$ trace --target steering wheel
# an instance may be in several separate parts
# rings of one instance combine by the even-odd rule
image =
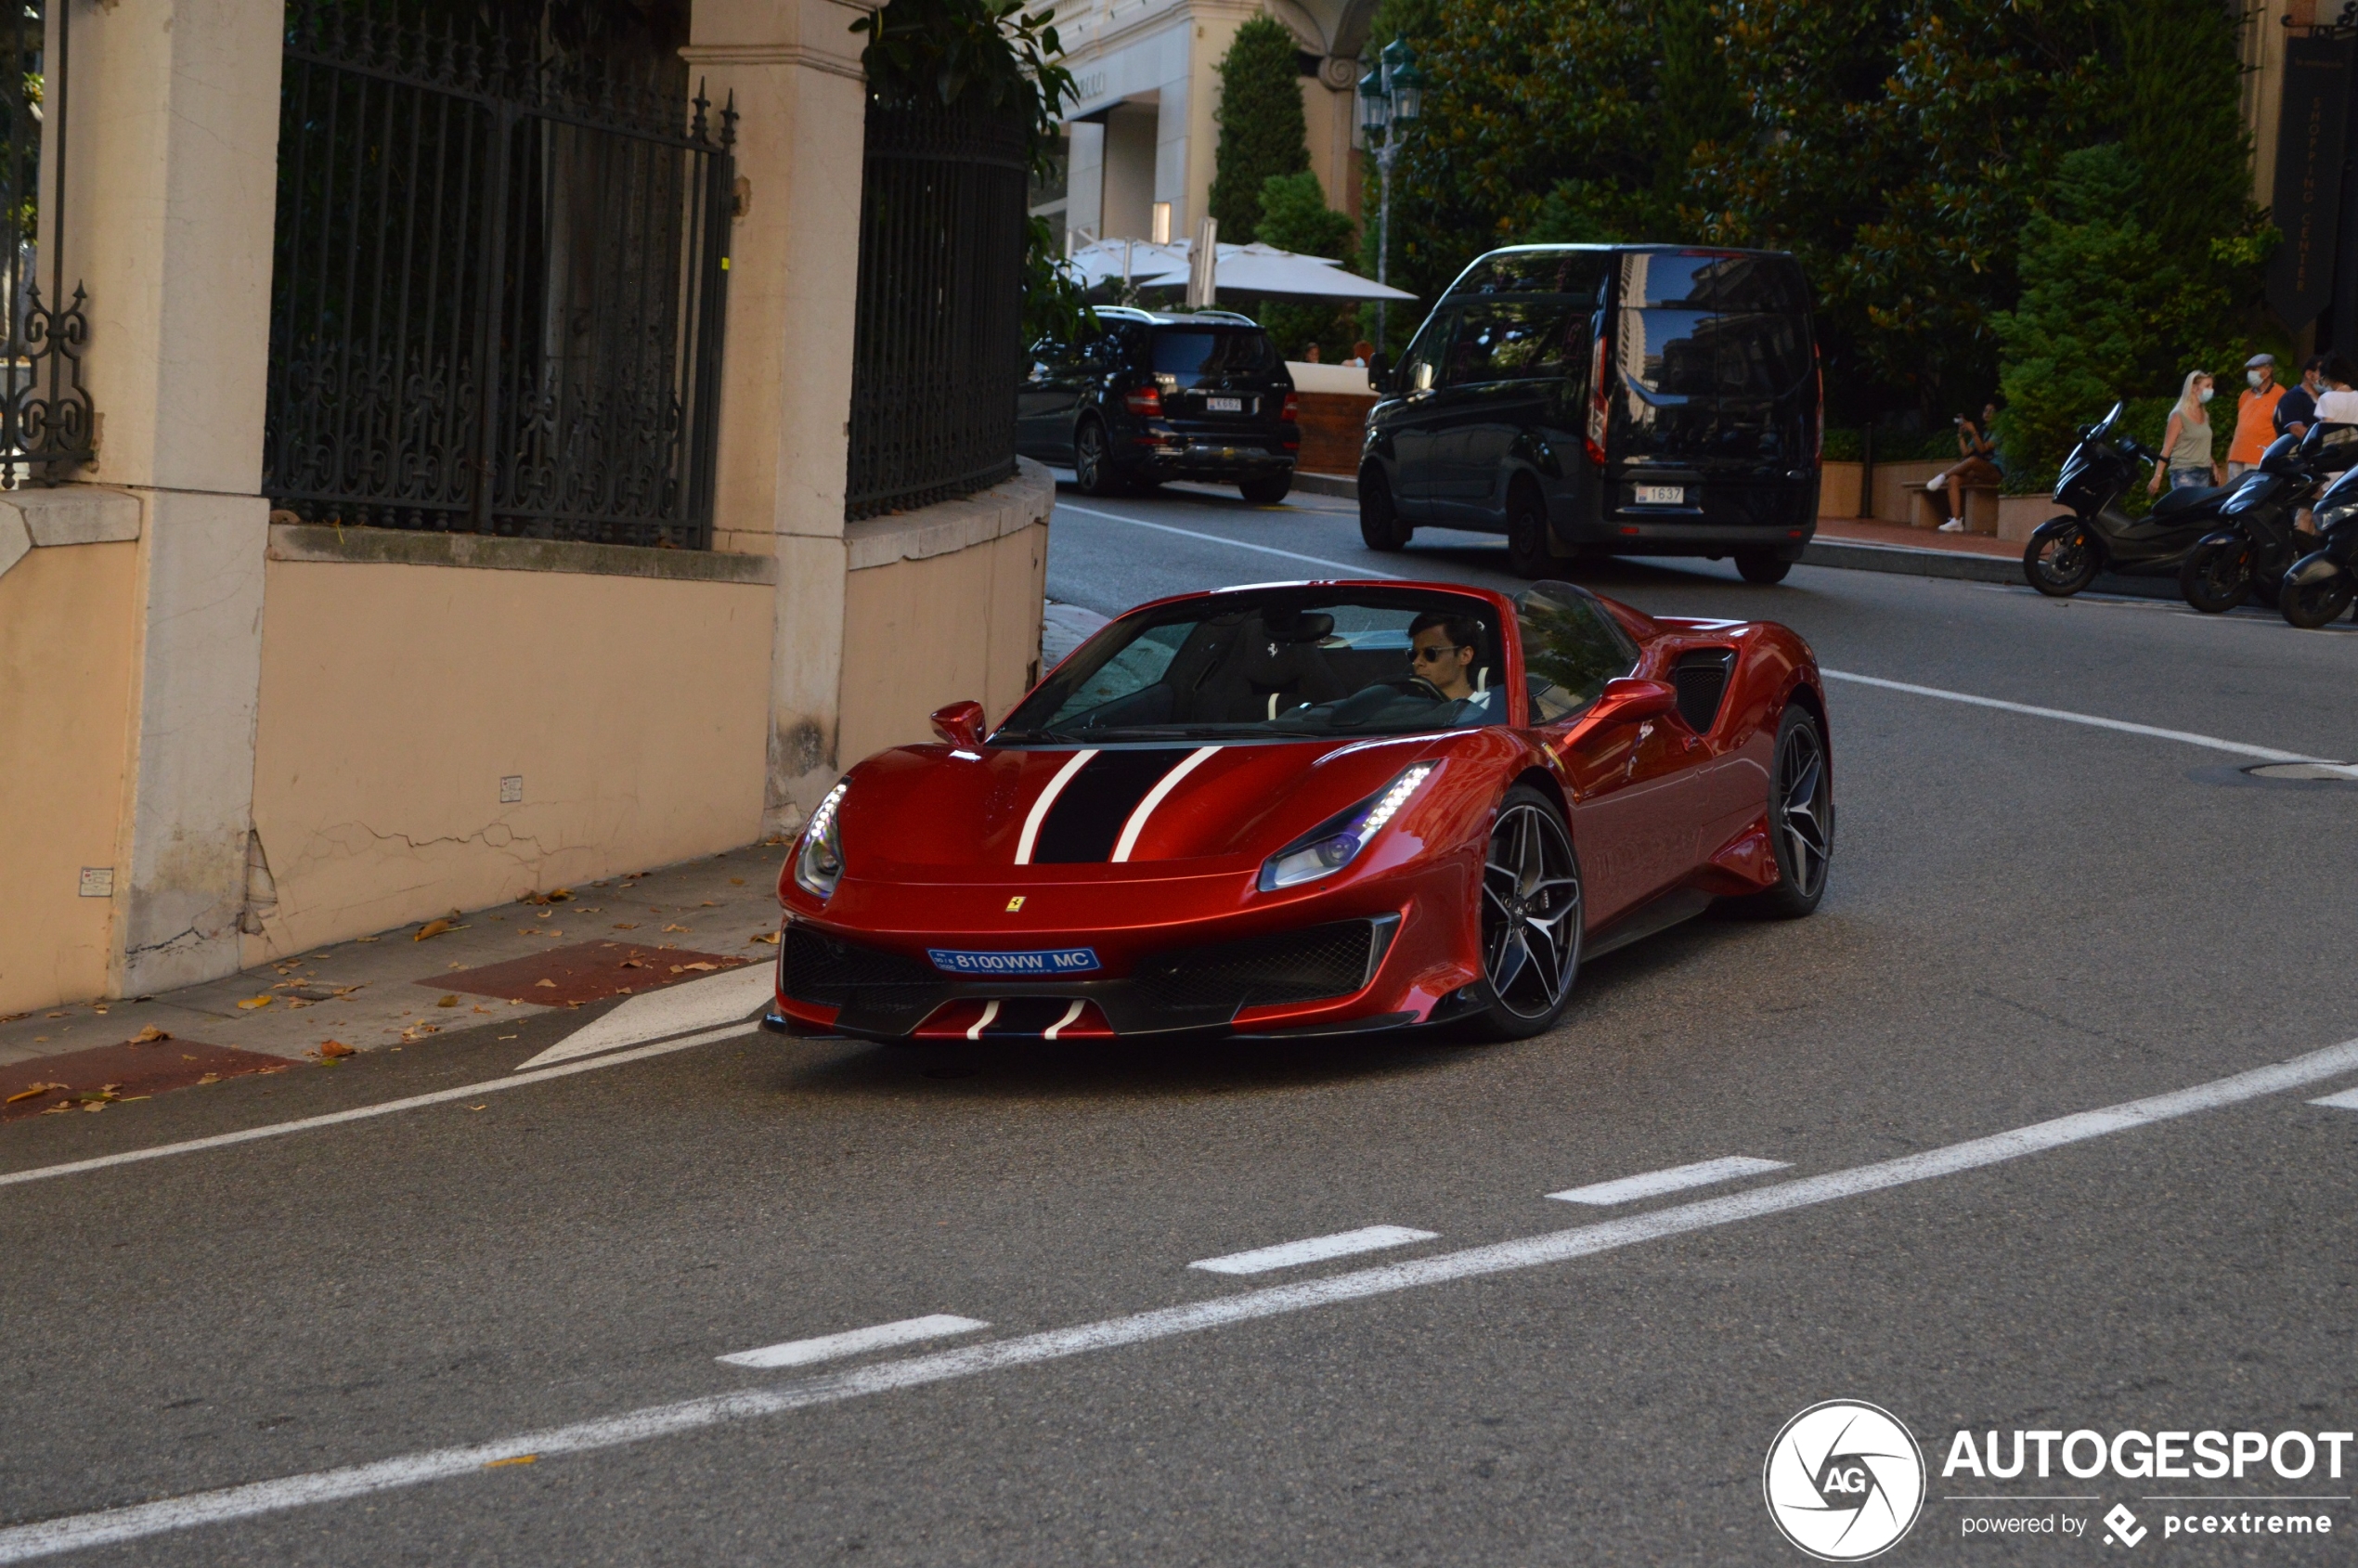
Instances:
[[[1396,679],[1385,683],[1406,695],[1422,696],[1435,702],[1445,702],[1450,700],[1432,680],[1420,676],[1411,676],[1402,679]]]

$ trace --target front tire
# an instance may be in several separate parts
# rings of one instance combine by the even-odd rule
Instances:
[[[1757,894],[1730,901],[1739,910],[1766,918],[1791,919],[1810,915],[1820,901],[1829,879],[1833,845],[1834,811],[1829,757],[1821,726],[1810,711],[1795,702],[1788,706],[1778,725],[1767,805],[1769,838],[1780,878],[1776,885]]]
[[[1367,548],[1382,552],[1395,552],[1406,547],[1414,530],[1399,514],[1387,479],[1380,466],[1371,462],[1362,471],[1357,487],[1361,533]]]
[[[2026,548],[2023,564],[2029,585],[2047,596],[2064,598],[2072,597],[2088,587],[2101,569],[2103,557],[2087,527],[2075,522],[2074,527],[2047,538],[2034,537]]]
[[[1759,585],[1774,585],[1783,581],[1791,570],[1792,563],[1767,552],[1741,551],[1734,556],[1735,564],[1743,579],[1749,583]]]
[[[2199,543],[2182,565],[2180,576],[2182,595],[2190,606],[2204,614],[2222,614],[2236,608],[2249,597],[2254,588],[2250,543],[2241,539]]]
[[[1576,978],[1582,948],[1585,910],[1578,862],[1558,806],[1535,788],[1519,784],[1507,792],[1494,819],[1478,896],[1484,1000],[1478,1022],[1484,1033],[1500,1040],[1527,1038],[1554,1026],[1566,1007]]]
[[[2289,575],[2280,590],[2278,610],[2287,622],[2299,628],[2318,629],[2329,624],[2349,609],[2358,590],[2349,570],[2343,569],[2322,581],[2303,582],[2291,580]]]
[[[1083,421],[1075,434],[1075,477],[1078,487],[1086,495],[1100,498],[1119,495],[1122,486],[1112,466],[1110,443],[1103,424],[1093,418]]]
[[[1291,476],[1289,473],[1272,476],[1263,476],[1240,480],[1238,487],[1244,500],[1256,505],[1273,505],[1282,502],[1289,492]]]

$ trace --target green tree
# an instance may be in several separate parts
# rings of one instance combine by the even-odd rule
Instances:
[[[1289,252],[1334,259],[1350,256],[1355,226],[1347,214],[1328,209],[1316,174],[1306,170],[1293,175],[1274,175],[1264,181],[1261,195],[1260,240]],[[1317,342],[1331,362],[1339,362],[1355,325],[1344,307],[1332,303],[1262,301],[1253,313],[1289,359],[1302,359],[1309,343]]]
[[[1271,17],[1256,16],[1239,27],[1219,68],[1222,87],[1217,117],[1220,126],[1209,206],[1224,242],[1249,242],[1258,237],[1263,188],[1267,179],[1309,169],[1306,126],[1299,81],[1298,46],[1291,32]]]

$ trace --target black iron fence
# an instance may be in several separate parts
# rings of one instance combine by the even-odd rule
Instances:
[[[275,504],[313,521],[689,548],[708,548],[733,162],[733,106],[714,112],[674,58],[631,61],[562,50],[553,29],[423,20],[415,0],[288,0],[264,489]]]
[[[1021,120],[872,98],[867,112],[846,516],[852,520],[972,493],[1014,473],[1015,394],[1021,371],[1020,316],[1028,171],[1027,131]]]
[[[94,457],[96,425],[91,398],[82,384],[80,358],[88,332],[84,292],[77,280],[69,299],[65,283],[63,188],[70,10],[60,0],[18,0],[0,19],[0,220],[6,231],[0,251],[0,288],[5,288],[6,340],[0,343],[0,488],[58,482]],[[47,296],[40,288],[41,167],[45,134],[53,141]],[[45,11],[58,4],[56,59],[44,48]]]

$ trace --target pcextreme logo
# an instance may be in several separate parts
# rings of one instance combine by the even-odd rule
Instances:
[[[1904,1423],[1876,1406],[1854,1400],[1830,1400],[1808,1407],[1790,1419],[1772,1441],[1763,1470],[1764,1493],[1771,1520],[1794,1547],[1820,1562],[1857,1562],[1876,1556],[1899,1541],[1915,1523],[1926,1496],[1926,1471],[1919,1447]]]

